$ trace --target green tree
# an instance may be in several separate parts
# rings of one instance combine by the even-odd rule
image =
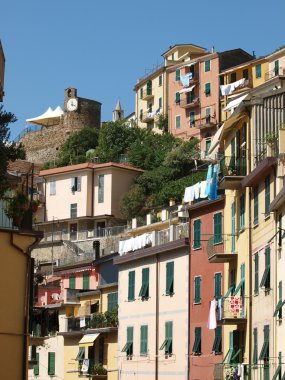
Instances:
[[[155,169],[146,171],[141,175],[137,177],[136,181],[144,190],[147,195],[155,194],[159,192],[166,183],[175,178],[176,178],[176,173],[175,169],[163,166],[160,166],[156,168]]]
[[[164,133],[168,133],[169,129],[168,122],[168,115],[159,115],[159,118],[156,126]]]
[[[123,216],[124,217],[128,220],[129,220],[137,216],[141,216],[145,214],[144,209],[146,197],[145,193],[143,189],[140,185],[136,184],[134,184],[130,189],[123,197],[121,200],[120,205],[120,210]]]
[[[8,183],[6,175],[9,160],[10,161],[14,161],[17,159],[25,159],[25,152],[23,147],[20,143],[18,146],[15,142],[9,142],[10,134],[9,124],[16,122],[16,118],[14,114],[6,111],[3,108],[3,106],[0,106],[0,195],[2,195],[8,187]]]
[[[66,141],[62,147],[59,155],[58,166],[64,166],[66,165],[82,163],[87,161],[86,152],[91,149],[96,149],[98,142],[98,130],[94,128],[84,128],[78,132],[71,135]]]

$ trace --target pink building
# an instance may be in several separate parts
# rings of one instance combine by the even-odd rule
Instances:
[[[237,64],[251,60],[253,57],[241,49],[236,49],[220,53],[214,52],[203,55],[196,59],[187,60],[168,69],[168,101],[169,131],[173,135],[186,140],[196,137],[201,141],[201,146],[202,158],[204,158],[210,146],[212,137],[215,133],[220,123],[220,104],[219,75],[220,71],[233,66]]]

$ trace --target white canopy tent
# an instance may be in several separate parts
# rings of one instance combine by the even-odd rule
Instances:
[[[34,118],[26,119],[26,122],[35,124],[48,127],[49,126],[58,125],[61,117],[64,113],[60,106],[58,106],[54,111],[50,106],[43,114],[39,116]]]

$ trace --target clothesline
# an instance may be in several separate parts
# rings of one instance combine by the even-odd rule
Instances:
[[[119,254],[122,255],[127,253],[133,251],[143,248],[148,245],[152,245],[152,236],[150,233],[146,233],[126,240],[121,240],[119,243]]]
[[[245,78],[241,78],[243,79],[237,81],[230,84],[224,85],[220,85],[221,95],[225,96],[226,95],[231,95],[236,88],[244,84],[245,82]]]

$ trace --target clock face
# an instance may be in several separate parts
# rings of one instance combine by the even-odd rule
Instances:
[[[73,111],[77,110],[78,106],[78,100],[76,98],[72,98],[68,100],[67,105],[67,110],[69,111]]]

